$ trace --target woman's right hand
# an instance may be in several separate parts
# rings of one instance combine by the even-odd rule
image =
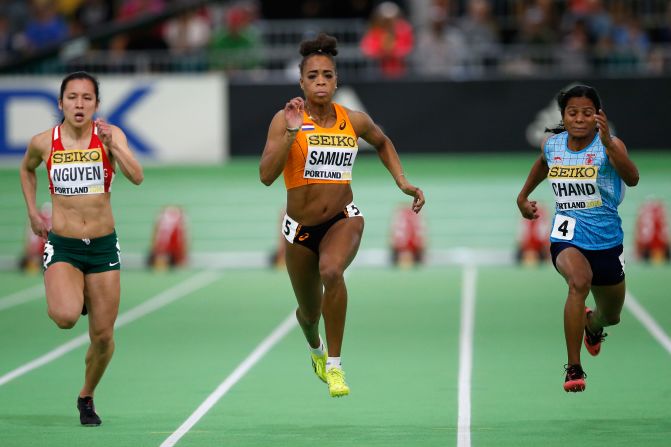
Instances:
[[[49,228],[47,227],[46,223],[40,214],[32,215],[29,216],[31,228],[34,234],[47,240]]]
[[[517,198],[517,204],[519,209],[523,217],[527,219],[533,220],[539,217],[537,205],[537,201],[530,201],[526,198]]]
[[[284,115],[286,122],[286,127],[294,129],[296,128],[300,128],[303,123],[304,99],[299,97],[295,97],[286,103],[284,110]]]

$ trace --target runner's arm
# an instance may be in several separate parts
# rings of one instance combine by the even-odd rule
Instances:
[[[370,116],[362,112],[348,111],[348,115],[353,125],[355,133],[375,148],[381,161],[393,177],[398,187],[406,194],[414,198],[412,208],[416,213],[419,212],[425,203],[425,199],[423,191],[419,188],[411,184],[405,176],[401,162],[397,152],[391,140],[373,121]]]
[[[34,136],[29,143],[19,169],[21,186],[32,230],[37,235],[44,238],[47,238],[48,229],[45,223],[42,219],[36,204],[37,181],[36,170],[43,160],[43,152],[45,149],[46,138],[50,136],[48,132]]]

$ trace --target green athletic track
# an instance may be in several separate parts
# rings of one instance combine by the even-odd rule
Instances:
[[[185,446],[458,446],[461,303],[468,295],[475,300],[470,390],[470,446],[668,446],[671,435],[671,348],[665,344],[671,333],[671,303],[668,299],[669,265],[654,266],[635,261],[632,251],[634,219],[642,201],[653,196],[671,207],[671,155],[631,151],[641,171],[640,185],[630,189],[620,209],[624,224],[628,287],[633,299],[656,324],[657,336],[627,307],[619,325],[610,329],[600,357],[582,356],[588,376],[586,393],[566,394],[562,388],[565,352],[561,320],[566,286],[550,264],[526,268],[510,265],[426,266],[408,270],[360,265],[348,270],[349,307],[343,359],[352,395],[333,400],[312,372],[302,335],[293,325],[251,363],[242,363],[293,313],[294,299],[285,271],[260,268],[232,268],[207,271],[193,267],[158,273],[128,267],[122,274],[122,298],[115,356],[96,394],[96,405],[103,420],[101,428],[80,428],[74,403],[82,381],[86,343],[69,347],[65,344],[87,333],[85,317],[71,331],[58,330],[46,315],[40,275],[23,274],[11,269],[0,271],[0,446],[161,446],[227,377],[230,387],[175,444]],[[269,253],[277,242],[277,226],[285,192],[280,181],[268,189],[258,181],[257,160],[235,160],[222,167],[146,168],[145,183],[135,188],[120,175],[114,183],[113,204],[124,256],[140,258],[146,253],[155,215],[162,206],[175,203],[185,208],[193,255],[229,252]],[[428,198],[424,212],[431,250],[466,248],[490,251],[513,250],[519,221],[515,198],[535,155],[531,154],[496,156],[402,157],[409,178],[424,189]],[[391,212],[405,200],[375,157],[361,155],[354,172],[355,200],[367,217],[362,252],[386,252]],[[0,258],[15,259],[22,250],[26,219],[16,168],[0,168]],[[63,353],[24,374],[20,368],[63,346]],[[39,175],[39,204],[48,199],[44,169]],[[548,205],[552,199],[545,183],[533,196]],[[470,272],[475,274],[472,288],[467,285]]]

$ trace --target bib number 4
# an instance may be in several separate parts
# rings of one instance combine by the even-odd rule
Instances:
[[[572,240],[574,237],[574,232],[576,223],[575,219],[570,217],[558,214],[555,217],[551,234],[552,238],[563,240]]]

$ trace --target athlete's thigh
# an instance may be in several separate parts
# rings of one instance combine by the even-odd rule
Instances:
[[[319,312],[321,308],[322,284],[318,268],[319,262],[319,258],[316,254],[306,247],[284,241],[286,249],[285,253],[287,270],[289,275],[296,298],[301,308],[312,311]]]
[[[85,276],[85,293],[87,300],[87,306],[89,314],[89,322],[90,332],[112,330],[115,321],[118,313],[120,298],[120,270],[112,270],[102,272],[89,274]]]
[[[592,270],[588,260],[577,248],[570,247],[563,250],[557,255],[556,262],[557,269],[566,280],[568,283],[572,280],[577,281],[584,278],[589,277],[591,282]]]
[[[50,315],[59,314],[71,315],[76,319],[80,315],[84,301],[84,274],[78,269],[69,263],[63,262],[56,262],[48,266],[44,273],[44,279],[47,303]]]
[[[621,312],[624,303],[626,291],[625,279],[619,283],[614,285],[600,286],[592,286],[591,291],[600,313],[609,317],[619,316]]]
[[[364,221],[363,217],[353,217],[340,220],[333,225],[327,232],[320,244],[320,264],[322,267],[326,264],[333,265],[340,267],[344,270],[353,260],[359,248],[364,226]]]

